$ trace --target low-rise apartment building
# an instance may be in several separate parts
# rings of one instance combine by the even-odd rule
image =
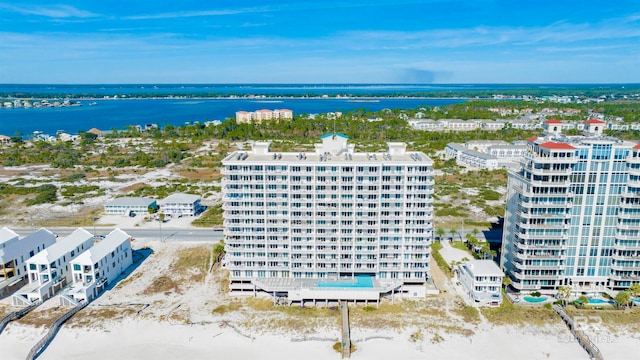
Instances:
[[[84,229],[79,228],[56,243],[39,252],[26,261],[29,280],[30,283],[21,289],[13,296],[14,304],[18,305],[28,303],[39,301],[43,301],[53,296],[60,290],[72,281],[70,262],[79,255],[93,246],[93,235]]]
[[[72,297],[77,302],[90,301],[97,297],[105,288],[119,277],[133,262],[132,257],[131,240],[131,236],[125,232],[119,229],[115,229],[103,239],[71,261],[73,285],[65,295]]]
[[[496,263],[491,260],[471,260],[458,265],[455,271],[458,280],[466,293],[474,303],[481,306],[485,305],[492,306],[500,306],[503,300],[502,293],[502,283],[504,275]]]

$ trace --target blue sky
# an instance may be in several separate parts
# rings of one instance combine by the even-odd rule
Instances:
[[[585,1],[430,0],[416,1],[351,0],[293,1],[198,0],[164,1],[5,1],[0,0],[0,83],[640,83],[640,4],[639,0]]]

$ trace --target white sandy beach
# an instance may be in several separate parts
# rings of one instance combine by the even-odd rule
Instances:
[[[249,307],[218,313],[213,309],[230,304],[240,304],[246,299],[229,295],[220,288],[220,271],[214,271],[202,280],[186,282],[177,290],[165,290],[149,293],[149,288],[166,274],[180,280],[197,272],[172,274],[172,265],[179,251],[196,247],[212,247],[210,243],[174,243],[147,241],[146,245],[155,250],[123,282],[108,291],[67,322],[39,359],[194,359],[306,359],[310,360],[339,359],[340,355],[332,347],[341,334],[335,317],[307,318],[271,310],[259,310]],[[455,295],[447,294],[423,300],[430,305],[426,308],[418,306],[416,315],[398,319],[404,326],[370,325],[364,326],[362,320],[352,320],[351,338],[357,349],[352,355],[352,359],[433,359],[454,360],[461,359],[532,360],[559,359],[563,360],[588,359],[587,354],[571,337],[566,327],[559,322],[542,327],[494,326],[484,320],[476,324],[467,324],[451,310],[456,306]],[[28,321],[20,320],[10,323],[0,337],[0,360],[24,359],[31,348],[46,332],[46,326],[36,327]],[[610,342],[600,346],[606,359],[624,359],[638,352],[640,334],[630,335],[621,331],[612,336]],[[46,317],[50,310],[62,311],[56,297],[42,305],[29,316],[33,318]],[[411,335],[421,331],[420,338],[411,340]],[[2,299],[0,306],[11,304],[9,299]],[[370,313],[374,319],[379,315]]]

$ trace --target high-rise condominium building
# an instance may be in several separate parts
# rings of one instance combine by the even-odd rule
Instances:
[[[429,249],[432,239],[432,161],[424,153],[406,151],[405,143],[389,143],[386,152],[356,152],[345,136],[339,133],[324,135],[314,152],[271,152],[268,142],[256,142],[251,151],[234,151],[223,160],[224,170],[223,190],[226,254],[224,263],[230,272],[230,290],[243,290],[277,292],[298,287],[313,286],[319,282],[363,276],[373,280],[373,287],[378,286],[382,294],[390,288],[398,290],[404,286],[423,285],[429,274]]]
[[[544,137],[528,139],[528,153],[523,157],[520,171],[509,173],[508,195],[504,225],[501,266],[512,281],[512,287],[520,291],[555,291],[561,286],[570,286],[574,292],[599,293],[607,292],[611,293],[628,287],[634,282],[640,282],[640,145],[603,135],[604,121],[586,120],[584,136],[566,136],[562,134],[562,123],[551,119],[545,123]]]

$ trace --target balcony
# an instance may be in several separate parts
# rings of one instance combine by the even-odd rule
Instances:
[[[640,263],[636,263],[635,265],[626,265],[628,264],[622,265],[612,264],[611,267],[612,270],[617,271],[640,271]]]
[[[623,251],[640,251],[640,243],[636,243],[634,244],[632,243],[628,244],[616,242],[613,246],[614,250]]]
[[[551,176],[556,175],[562,175],[569,176],[572,172],[571,168],[559,169],[547,169],[527,168],[535,175],[547,175]]]
[[[564,254],[556,253],[528,253],[516,252],[515,254],[516,258],[523,260],[540,259],[552,259],[563,260],[564,258]]]
[[[640,261],[640,249],[639,251],[634,253],[628,254],[624,254],[614,253],[612,256],[613,260],[624,261],[631,261],[635,260]]]

